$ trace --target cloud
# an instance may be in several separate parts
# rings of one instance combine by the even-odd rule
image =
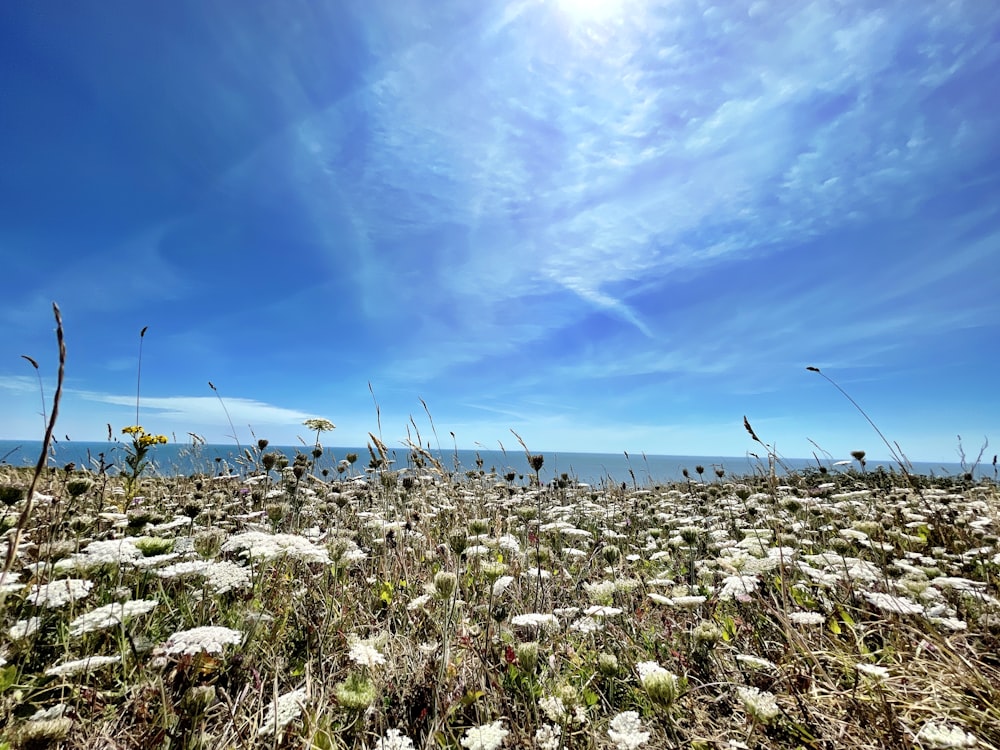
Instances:
[[[0,376],[0,389],[11,391],[17,393],[38,392],[39,386],[38,379],[27,376],[14,376],[8,375],[6,376]]]
[[[141,406],[143,412],[154,411],[157,417],[190,424],[205,424],[207,414],[210,423],[217,423],[224,412],[218,399],[214,397],[182,396],[142,397]],[[255,400],[238,398],[225,398],[225,408],[235,424],[250,424],[255,426],[300,424],[303,420],[316,415],[281,407]],[[76,395],[85,400],[121,406],[135,407],[136,397],[84,391],[75,391]]]

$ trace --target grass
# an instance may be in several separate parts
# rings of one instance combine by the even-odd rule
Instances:
[[[469,729],[502,720],[508,746],[534,745],[537,732],[566,748],[611,747],[610,723],[623,712],[637,712],[648,747],[723,747],[732,739],[753,747],[941,747],[934,725],[954,727],[953,738],[985,748],[1000,746],[997,494],[995,486],[939,479],[916,490],[877,473],[797,474],[775,487],[767,476],[633,489],[515,485],[496,475],[450,481],[427,467],[369,473],[366,481],[303,481],[291,468],[221,479],[204,476],[144,479],[143,496],[118,513],[121,483],[47,468],[38,483],[33,517],[4,590],[0,715],[7,718],[4,738],[11,746],[118,747],[372,747],[393,728],[419,747],[457,747]],[[7,505],[0,525],[14,527],[32,472],[0,466]],[[207,626],[230,629],[233,640],[171,648],[171,636]],[[68,579],[89,582],[78,598],[47,605],[39,590],[69,591]],[[94,656],[112,658],[64,675],[58,666]],[[275,703],[291,699],[275,722]]]
[[[125,476],[45,467],[44,455],[35,471],[0,465],[0,529],[9,570],[0,595],[0,747],[129,748],[516,748],[1000,748],[1000,523],[996,483],[880,471],[761,473],[746,477],[706,476],[671,485],[538,484],[542,455],[528,456],[537,476],[516,482],[510,473],[451,471],[417,440],[405,468],[390,469],[382,442],[372,434],[370,471],[316,476],[316,452],[290,464],[267,454],[265,439],[248,451],[242,475],[144,477],[134,499]]]

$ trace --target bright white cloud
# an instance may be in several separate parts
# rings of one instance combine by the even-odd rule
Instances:
[[[142,412],[154,412],[157,418],[195,425],[207,422],[218,423],[227,417],[218,399],[213,397],[178,396],[158,397],[142,396],[140,403]],[[248,424],[258,426],[295,424],[314,415],[253,400],[254,399],[236,398],[225,398],[225,408],[236,425]],[[136,401],[135,396],[127,396],[80,391],[75,394],[83,399],[119,406],[135,407]]]

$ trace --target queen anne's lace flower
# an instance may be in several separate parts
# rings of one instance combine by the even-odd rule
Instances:
[[[772,693],[753,687],[745,687],[737,687],[737,693],[748,715],[755,720],[765,724],[780,715],[780,710]]]
[[[903,598],[880,592],[863,592],[864,597],[875,607],[885,612],[900,614],[921,614],[924,610],[923,606],[909,599]]]
[[[515,579],[511,576],[504,575],[497,579],[494,583],[492,589],[492,597],[499,597],[510,585]]]
[[[350,647],[348,653],[349,658],[358,665],[373,668],[386,662],[385,657],[373,646],[368,642],[359,640],[353,643]]]
[[[642,726],[638,712],[634,711],[628,711],[617,714],[612,720],[608,732],[609,736],[619,750],[634,750],[649,740],[650,733],[642,731]]]
[[[157,606],[158,602],[154,600],[137,600],[121,603],[113,603],[98,608],[79,616],[70,623],[69,630],[71,636],[77,636],[119,625],[131,617],[148,613]]]
[[[815,612],[794,612],[789,615],[790,622],[800,625],[822,625],[826,620],[826,616],[821,613]]]
[[[224,627],[212,626],[202,626],[175,633],[169,637],[167,641],[158,648],[159,652],[167,655],[196,654],[200,653],[215,654],[222,654],[226,645],[235,645],[242,642],[243,635],[240,631]]]
[[[589,616],[584,616],[576,620],[570,624],[569,629],[572,631],[586,634],[601,630],[605,627],[601,622],[594,618]]]
[[[380,739],[376,742],[374,750],[413,750],[414,746],[412,740],[404,734],[398,729],[393,728],[387,730],[385,737]]]
[[[584,610],[584,614],[591,617],[614,617],[622,614],[623,610],[617,607],[597,605],[593,605]]]
[[[519,627],[543,627],[551,629],[559,629],[559,623],[557,618],[554,614],[538,613],[526,613],[512,617],[510,621],[512,626]]]
[[[722,588],[718,592],[718,597],[723,600],[730,600],[734,598],[744,599],[758,587],[760,583],[760,579],[755,575],[736,575],[729,576],[724,579]]]
[[[863,663],[859,663],[855,665],[858,672],[868,677],[879,681],[887,679],[890,673],[888,669],[882,666]]]
[[[488,724],[467,729],[460,745],[470,750],[496,750],[510,732],[503,727],[502,719]]]
[[[917,741],[924,747],[933,748],[972,748],[978,746],[978,738],[958,727],[941,722],[928,722],[919,731],[916,736]]]
[[[561,698],[557,696],[548,696],[541,698],[538,702],[539,706],[551,722],[560,723],[565,719],[567,712],[565,704]]]
[[[922,746],[936,748],[969,747],[974,747],[980,743],[975,735],[971,734],[956,726],[938,721],[930,721],[923,725],[917,733],[917,740]]]
[[[35,606],[47,608],[57,608],[74,601],[87,597],[94,585],[92,581],[84,579],[57,579],[45,584],[32,586],[28,595],[28,601]]]
[[[33,634],[38,630],[41,621],[39,617],[31,617],[26,620],[18,620],[8,631],[8,635],[11,640],[20,640],[28,637]]]
[[[282,729],[301,715],[302,709],[307,697],[307,692],[305,688],[298,689],[277,697],[273,703],[269,706],[268,711],[258,731],[258,736],[264,737],[276,735]]]
[[[91,656],[86,658],[55,665],[45,670],[46,676],[68,676],[93,671],[102,667],[121,662],[121,656]]]
[[[255,560],[270,560],[285,556],[311,563],[331,564],[332,562],[325,548],[318,546],[301,536],[293,534],[271,534],[255,531],[250,531],[231,537],[222,547],[222,552],[235,552]]]
[[[203,574],[210,566],[212,562],[205,560],[191,560],[189,561],[183,561],[165,566],[155,571],[156,576],[165,579],[171,579]]]
[[[777,668],[775,664],[769,660],[751,655],[745,654],[736,654],[735,659],[742,664],[750,668],[757,669],[765,669],[772,670]]]
[[[560,746],[561,726],[552,724],[543,724],[536,730],[535,739],[537,746],[542,750],[557,750]]]

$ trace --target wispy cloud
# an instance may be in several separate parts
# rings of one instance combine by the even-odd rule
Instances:
[[[142,412],[154,412],[155,416],[175,422],[191,424],[218,423],[226,418],[218,398],[195,396],[168,396],[164,397],[143,397],[140,404]],[[241,425],[291,425],[315,415],[300,411],[281,407],[251,399],[237,398],[225,398],[225,407],[234,423]],[[76,395],[85,400],[120,406],[135,407],[136,397],[83,391],[77,391]]]

